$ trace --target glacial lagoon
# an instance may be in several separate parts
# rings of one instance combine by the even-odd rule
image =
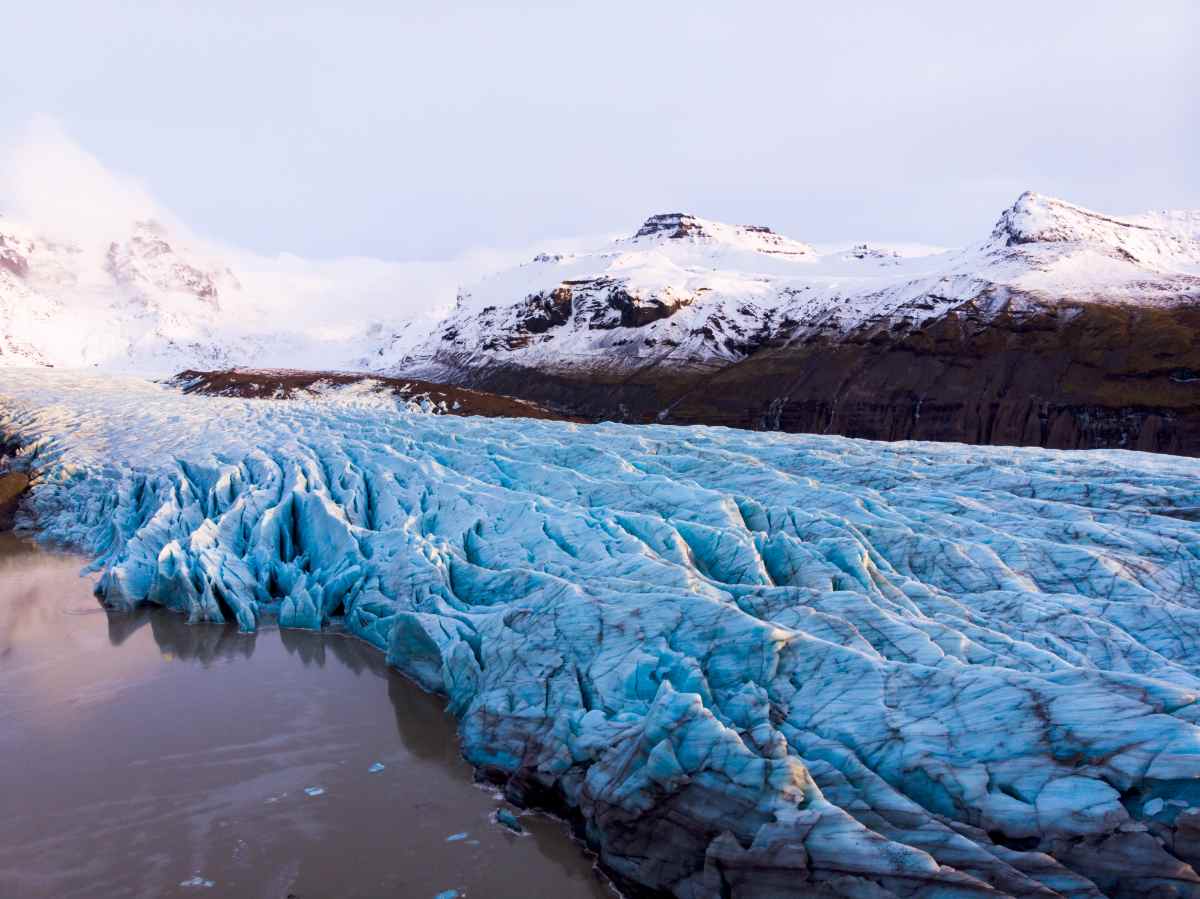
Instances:
[[[79,575],[85,560],[0,532],[0,753],[11,761],[0,769],[0,894],[10,899],[189,896],[319,899],[323,897],[429,896],[455,889],[465,896],[518,897],[537,895],[591,899],[614,896],[592,869],[592,862],[560,821],[520,814],[524,835],[513,834],[491,820],[504,803],[473,782],[471,767],[460,759],[453,721],[444,711],[444,702],[387,668],[380,653],[346,634],[267,628],[248,634],[221,624],[188,625],[184,616],[160,609],[108,614],[92,595],[92,581]]]

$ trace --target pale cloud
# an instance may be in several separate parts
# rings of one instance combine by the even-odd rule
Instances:
[[[158,219],[168,225],[171,216],[151,196],[146,186],[135,178],[110,171],[97,159],[68,137],[61,123],[47,116],[37,116],[9,137],[0,147],[0,214],[38,229],[83,241],[112,238],[115,224],[126,231],[133,222],[145,219]]]
[[[559,234],[629,231],[651,213],[680,210],[724,221],[756,222],[805,241],[883,239],[958,245],[979,239],[1022,189],[1031,189],[1111,212],[1200,205],[1195,159],[1200,157],[1200,4],[1188,0],[1131,3],[1126,0],[1011,0],[1001,7],[940,0],[807,4],[777,0],[740,4],[685,0],[591,3],[358,2],[331,6],[314,0],[141,4],[99,0],[48,0],[8,5],[0,67],[0,136],[39,113],[52,115],[102,163],[137,175],[199,232],[271,255],[287,251],[315,259],[358,255],[397,260],[458,258],[475,247],[522,247]]]
[[[70,137],[62,124],[44,115],[34,120],[0,150],[0,222],[19,226],[53,242],[74,244],[83,252],[70,263],[88,286],[107,283],[102,269],[108,244],[127,240],[136,222],[152,220],[164,226],[167,240],[188,262],[209,269],[229,269],[241,288],[227,295],[222,313],[226,326],[247,333],[285,332],[328,342],[332,347],[361,338],[372,323],[410,324],[406,332],[409,342],[430,330],[454,305],[459,288],[492,272],[529,260],[536,252],[566,252],[604,242],[605,237],[561,238],[523,246],[475,247],[440,260],[394,261],[359,256],[313,259],[289,253],[269,255],[197,234],[185,221],[153,197],[145,184],[132,176],[112,171]],[[67,298],[75,288],[66,283],[55,290]]]

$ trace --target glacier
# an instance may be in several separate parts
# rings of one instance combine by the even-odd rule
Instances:
[[[374,395],[274,401],[193,396],[136,377],[9,369],[0,385],[0,447],[19,446],[9,463],[35,473],[17,524],[90,553],[100,574],[97,595],[116,610],[153,602],[200,620],[315,628],[338,625],[376,646],[396,669],[449,699],[467,758],[515,802],[566,814],[619,882],[637,896],[1200,896],[1200,462],[1124,451],[1071,452],[919,443],[885,444],[828,436],[429,415]]]

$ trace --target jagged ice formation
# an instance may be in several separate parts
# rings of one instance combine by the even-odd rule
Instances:
[[[521,800],[570,810],[608,867],[632,891],[683,896],[978,896],[1200,895],[1200,669],[1200,466],[1193,460],[1115,451],[1073,453],[684,428],[458,418],[413,414],[374,397],[270,402],[188,396],[141,380],[14,370],[0,384],[0,444],[23,443],[18,462],[38,472],[20,522],[93,553],[104,572],[99,590],[112,607],[158,602],[200,620],[234,620],[249,630],[270,615],[286,626],[320,627],[333,619],[386,653],[390,664],[450,699],[467,757]]]

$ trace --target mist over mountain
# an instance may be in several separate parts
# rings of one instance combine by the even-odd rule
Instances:
[[[432,263],[261,256],[195,233],[133,180],[112,173],[45,121],[7,151],[0,169],[0,365],[88,367],[167,375],[186,369],[272,368],[383,372],[514,396],[581,418],[716,424],[890,439],[910,438],[1073,447],[1107,446],[1200,453],[1200,363],[1195,338],[1200,322],[1200,212],[1183,210],[1113,215],[1026,190],[974,241],[951,251],[910,242],[822,243],[822,235],[782,235],[763,223],[732,225],[685,212],[656,212],[616,238],[565,239],[519,250],[483,250]]]
[[[267,257],[195,232],[134,179],[110,171],[48,119],[35,121],[20,139],[0,148],[0,365],[33,364],[168,373],[187,367],[258,365],[359,369],[393,364],[452,308],[459,284],[528,256],[530,248],[474,250],[446,260],[396,262],[362,257],[310,259],[288,254]]]

